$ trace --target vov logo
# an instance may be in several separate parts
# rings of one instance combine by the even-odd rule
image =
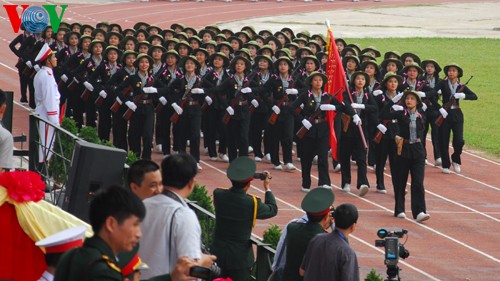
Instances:
[[[42,5],[42,7],[38,6],[21,5],[22,11],[20,16],[17,9],[20,5],[9,5],[3,5],[9,17],[13,31],[17,33],[19,30],[22,23],[26,30],[33,33],[41,33],[50,23],[55,33],[58,31],[64,13],[68,5],[60,5],[61,9],[59,17],[56,10],[57,5]]]

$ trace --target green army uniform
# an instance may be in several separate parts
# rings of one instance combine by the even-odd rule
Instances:
[[[270,190],[265,192],[265,202],[263,203],[261,199],[249,194],[243,189],[233,187],[229,189],[216,189],[214,192],[214,203],[216,215],[216,220],[214,248],[213,254],[217,256],[217,261],[222,270],[223,277],[230,277],[235,281],[250,281],[250,269],[254,261],[252,246],[250,239],[252,230],[256,219],[265,219],[273,217],[277,214],[278,208],[273,194]],[[240,157],[232,161],[228,169],[227,174],[231,180],[244,183],[249,181],[253,178],[256,168],[255,161],[247,157]]]
[[[312,221],[309,219],[307,223],[291,223],[287,226],[286,243],[286,261],[283,276],[283,280],[292,281],[300,281],[304,279],[299,274],[299,269],[308,245],[311,239],[318,234],[325,233],[325,231],[318,221]],[[333,192],[329,189],[321,188],[317,188],[310,191],[304,198],[302,202],[302,209],[308,214],[308,218],[317,217],[318,219],[322,218],[329,213],[334,200]]]

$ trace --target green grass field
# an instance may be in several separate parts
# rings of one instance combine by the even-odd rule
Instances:
[[[422,60],[429,59],[436,59],[443,69],[446,64],[455,63],[459,64],[464,70],[463,82],[467,81],[472,74],[474,78],[469,83],[468,87],[478,95],[478,101],[462,101],[460,105],[464,113],[465,120],[464,136],[466,147],[476,150],[481,150],[495,157],[500,157],[500,118],[496,118],[500,111],[500,90],[497,84],[500,80],[496,69],[500,64],[500,39],[474,39],[450,38],[343,38],[349,43],[357,43],[363,48],[374,45],[383,55],[386,51],[396,50],[401,54],[405,52],[412,52],[418,55]],[[441,71],[440,78],[445,75]],[[383,58],[377,58],[380,63]]]

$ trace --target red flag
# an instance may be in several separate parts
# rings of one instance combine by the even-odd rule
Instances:
[[[328,82],[325,86],[324,91],[332,95],[335,93],[337,93],[335,97],[339,102],[343,102],[343,94],[346,89],[345,78],[345,73],[335,41],[333,33],[329,26],[327,37],[327,44],[326,49],[328,53],[328,59],[326,65],[326,69],[325,74],[328,78]],[[333,121],[336,115],[336,111],[327,111],[326,118],[329,124],[330,128],[330,145],[333,157],[336,161],[338,159],[337,150],[337,140],[334,129],[333,125]]]

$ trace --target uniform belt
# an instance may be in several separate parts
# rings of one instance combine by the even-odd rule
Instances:
[[[238,104],[240,106],[247,105],[248,103],[248,101],[239,101]]]
[[[327,119],[317,118],[319,119],[314,119],[312,123],[315,124],[319,124],[327,121],[325,120]]]
[[[139,100],[135,102],[139,105],[143,105],[150,104],[152,103],[152,99],[148,99],[144,100]]]
[[[283,101],[282,106],[288,106],[292,103],[290,102],[284,102]]]
[[[421,143],[421,139],[419,138],[418,138],[412,143],[411,143],[409,139],[404,139],[403,143],[406,144],[420,143]]]
[[[452,109],[460,109],[460,106],[458,105],[453,105],[449,108]]]
[[[200,103],[197,101],[189,101],[188,104],[190,106],[197,105]]]
[[[393,119],[392,118],[391,123],[397,123],[398,122],[397,119]]]

